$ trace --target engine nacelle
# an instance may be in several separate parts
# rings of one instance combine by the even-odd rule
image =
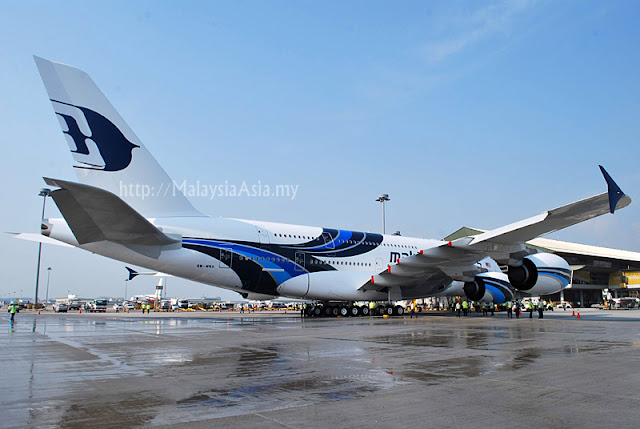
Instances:
[[[508,280],[507,275],[501,272],[487,272],[476,276],[476,281],[481,280],[485,287],[485,298],[481,301],[492,302],[496,304],[501,304],[514,299],[513,289]]]
[[[513,289],[508,281],[507,275],[501,272],[489,272],[478,274],[475,278],[473,282],[465,282],[455,281],[441,294],[447,296],[464,296],[471,301],[486,302],[492,302],[496,304],[501,304],[514,298],[513,293]]]
[[[538,253],[524,258],[521,266],[517,267],[509,267],[508,274],[508,279],[512,286],[521,291],[534,295],[546,295],[558,292],[568,286],[571,280],[571,270],[569,264],[562,258],[556,255],[548,253]]]

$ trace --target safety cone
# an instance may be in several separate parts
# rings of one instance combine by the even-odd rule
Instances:
[[[38,310],[38,315],[40,315],[40,310]]]
[[[578,309],[577,318],[577,319],[581,319],[581,317]]]
[[[576,310],[572,311],[572,317],[573,317],[577,316],[575,315],[575,311]]]
[[[81,307],[79,310],[79,314],[83,313],[82,312]]]

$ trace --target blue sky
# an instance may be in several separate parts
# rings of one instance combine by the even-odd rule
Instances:
[[[380,231],[380,206],[373,201],[379,193],[388,193],[387,229],[416,237],[440,238],[464,225],[491,229],[606,190],[596,165],[603,164],[635,203],[613,216],[605,216],[551,236],[569,241],[640,251],[640,141],[640,3],[633,1],[373,2],[250,1],[216,2],[36,2],[4,1],[0,6],[0,34],[5,42],[0,52],[0,111],[3,126],[0,168],[3,180],[1,231],[37,232],[42,201],[37,195],[43,176],[74,179],[71,158],[32,59],[33,54],[81,68],[92,77],[173,179],[215,184],[240,182],[300,185],[296,200],[243,198],[193,199],[195,206],[212,215],[374,231]],[[44,247],[42,268],[53,267],[50,295],[123,295],[125,273],[123,264],[74,249]],[[0,236],[0,296],[33,295],[37,245]],[[169,295],[238,297],[231,293],[177,279],[169,279]],[[131,283],[130,293],[152,293],[155,280],[146,277]],[[58,215],[50,203],[47,216]]]

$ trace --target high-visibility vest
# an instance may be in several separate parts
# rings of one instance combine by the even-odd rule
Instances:
[[[15,305],[11,305],[10,309],[10,313],[13,314],[15,314],[17,312],[16,307]]]
[[[462,305],[463,309],[467,309],[468,307],[468,303],[465,301],[463,301]]]

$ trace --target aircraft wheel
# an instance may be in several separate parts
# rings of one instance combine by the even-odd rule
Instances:
[[[376,308],[377,312],[378,315],[382,316],[386,314],[386,307],[384,306],[380,306]]]
[[[312,310],[312,315],[316,317],[320,317],[322,314],[322,309],[318,307],[314,307]]]
[[[339,314],[339,308],[337,307],[330,307],[330,316],[335,317],[337,317]]]
[[[329,306],[325,306],[327,307],[324,307],[324,316],[328,317],[332,316],[332,313],[333,307]]]
[[[401,316],[404,314],[404,309],[402,306],[398,305],[396,306],[395,306],[393,311],[394,313],[394,315]]]
[[[347,317],[349,314],[349,310],[347,307],[343,306],[342,306],[338,308],[339,312],[339,315],[343,317]]]
[[[369,316],[370,314],[369,307],[365,306],[361,306],[359,310],[359,314],[363,316]]]
[[[394,308],[391,306],[387,306],[389,307],[385,307],[385,314],[387,314],[389,316],[393,316],[394,314]]]
[[[358,307],[357,306],[353,306],[349,308],[349,315],[353,317],[356,317],[360,315],[361,313]]]

